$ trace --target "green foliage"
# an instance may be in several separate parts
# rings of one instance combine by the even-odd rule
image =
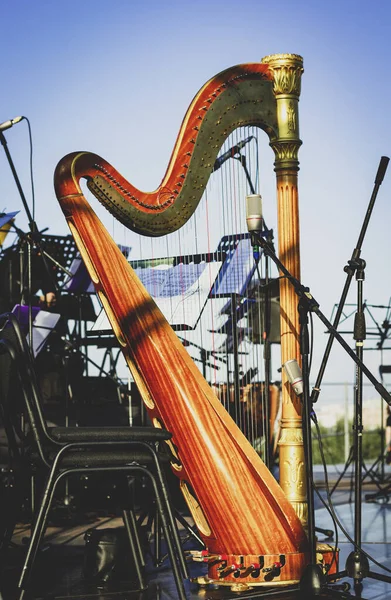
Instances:
[[[345,456],[344,421],[342,417],[337,422],[335,426],[331,428],[327,428],[323,426],[319,426],[321,434],[321,440],[323,445],[325,458],[327,464],[340,464],[345,462]],[[381,429],[367,430],[364,427],[362,444],[364,461],[373,461],[381,455]],[[312,446],[313,450],[313,464],[319,464],[322,462],[317,437],[317,433],[314,426],[312,432],[313,442]],[[349,448],[353,447],[353,423],[349,421]]]

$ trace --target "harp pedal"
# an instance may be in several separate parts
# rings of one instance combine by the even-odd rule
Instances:
[[[228,586],[234,591],[242,591],[258,586],[284,586],[298,583],[308,562],[308,557],[307,553],[272,554],[266,555],[238,555],[225,553],[218,554],[205,550],[190,552],[194,561],[207,563],[208,567],[208,574],[201,578],[196,578],[195,582],[202,586],[211,586],[215,587]]]
[[[217,568],[219,578],[225,578],[230,575],[231,575],[236,579],[240,577],[242,571],[247,568],[243,565],[243,557],[240,557],[240,562],[231,562],[229,565],[226,560],[221,566]]]
[[[189,553],[194,562],[202,562],[206,563],[213,562],[225,562],[229,559],[227,554],[210,554],[208,550],[204,550],[200,551],[190,551]]]

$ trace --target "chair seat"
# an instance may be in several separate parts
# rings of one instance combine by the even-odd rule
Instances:
[[[61,471],[68,468],[85,468],[98,466],[104,468],[112,466],[115,467],[136,464],[143,466],[150,466],[154,464],[154,459],[152,454],[146,450],[133,448],[129,449],[121,447],[114,449],[110,447],[96,449],[82,448],[73,448],[62,454],[59,468]],[[168,464],[170,460],[169,454],[158,452],[159,464]],[[58,453],[58,449],[48,454],[53,461]],[[30,457],[34,462],[39,456],[35,457],[35,451]]]
[[[117,426],[99,427],[73,427],[54,427],[48,428],[49,435],[58,442],[62,443],[66,443],[88,441],[138,441],[151,442],[171,439],[172,434],[164,429],[152,427]]]

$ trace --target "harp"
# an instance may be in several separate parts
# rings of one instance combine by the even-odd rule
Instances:
[[[153,423],[157,427],[163,426],[173,433],[171,449],[176,459],[171,465],[207,549],[199,558],[208,563],[209,581],[234,586],[285,584],[299,580],[308,559],[308,544],[303,525],[306,520],[304,460],[299,402],[283,379],[282,432],[280,446],[281,486],[277,483],[262,461],[227,413],[214,393],[84,197],[79,182],[85,178],[89,189],[118,220],[134,231],[146,236],[159,236],[179,229],[195,211],[210,175],[219,150],[227,137],[236,127],[256,125],[266,132],[275,155],[279,220],[279,256],[293,275],[299,279],[298,193],[297,187],[299,136],[298,119],[302,58],[296,55],[272,55],[257,63],[240,65],[226,70],[209,80],[193,99],[184,119],[164,178],[157,191],[145,193],[135,188],[104,159],[92,153],[78,152],[65,156],[55,170],[55,190],[66,219]],[[290,286],[283,281],[280,289],[282,362],[299,357],[297,304]]]

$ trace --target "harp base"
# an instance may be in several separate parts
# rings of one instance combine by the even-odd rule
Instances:
[[[199,586],[206,586],[210,585],[214,587],[229,586],[232,591],[244,591],[256,586],[287,586],[299,583],[309,560],[308,553],[300,553],[265,555],[209,555],[207,551],[202,551],[202,557],[194,559],[208,563],[208,574],[194,580]],[[317,562],[325,574],[335,574],[338,570],[338,550],[327,544],[317,544]]]
[[[209,581],[212,585],[233,587],[236,589],[242,589],[243,585],[249,587],[263,585],[265,586],[290,585],[298,582],[305,567],[308,563],[308,553],[298,553],[286,554],[258,555],[221,555],[218,557],[210,557],[208,568],[208,577]]]

